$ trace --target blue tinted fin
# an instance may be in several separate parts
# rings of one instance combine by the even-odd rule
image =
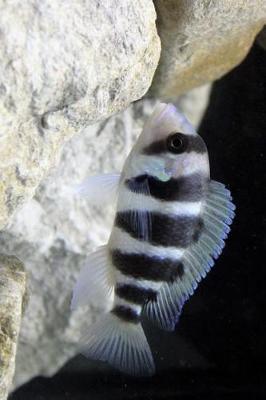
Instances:
[[[214,260],[220,255],[225,244],[224,240],[227,238],[235,213],[235,209],[230,192],[223,184],[215,181],[210,181],[209,190],[206,202],[204,206],[202,216],[204,223],[203,229],[198,241],[186,250],[183,256],[184,274],[175,283],[163,283],[156,300],[148,303],[145,307],[146,316],[159,327],[166,330],[174,330],[176,324],[180,316],[184,304],[189,297],[193,294],[199,283],[207,274],[214,264]]]
[[[154,362],[151,351],[142,327],[140,323],[131,323],[122,321],[118,317],[111,313],[105,314],[97,321],[84,330],[83,336],[81,339],[81,353],[90,358],[103,361],[108,363],[122,372],[135,376],[152,376],[155,372]]]

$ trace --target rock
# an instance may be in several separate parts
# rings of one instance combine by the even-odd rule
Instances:
[[[266,50],[266,26],[264,26],[264,27],[257,37],[257,39],[256,40],[259,45],[265,50]]]
[[[175,101],[173,101],[185,114],[189,120],[194,126],[198,126],[208,105],[211,88],[211,84],[207,84],[193,89],[182,95]]]
[[[17,342],[19,333],[26,290],[26,276],[23,265],[16,257],[0,254],[0,400],[4,400],[7,398],[14,374],[15,366],[15,359],[17,346]]]
[[[0,156],[0,230],[6,224],[16,209],[28,199],[32,197],[37,186],[57,160],[62,146],[71,136],[82,128],[97,121],[102,120],[126,107],[132,102],[142,97],[149,87],[159,58],[160,44],[155,25],[156,15],[152,1],[115,0],[111,2],[101,2],[97,0],[84,1],[79,0],[65,4],[57,0],[37,0],[30,2],[14,1],[0,3]]]
[[[253,43],[255,37],[266,21],[266,0],[251,0],[247,2],[242,0],[230,1],[212,1],[200,0],[196,1],[186,0],[157,0],[155,4],[158,18],[157,22],[158,30],[162,45],[162,51],[159,66],[156,72],[150,94],[166,98],[176,97],[190,89],[219,78],[242,61]]]
[[[74,137],[65,145],[59,165],[39,187],[34,198],[24,205],[16,215],[10,228],[0,234],[0,248],[9,253],[14,253],[24,261],[30,276],[30,299],[22,326],[18,351],[16,373],[14,386],[18,386],[37,375],[52,375],[68,360],[77,353],[77,341],[83,321],[92,322],[100,311],[96,307],[90,307],[85,314],[81,311],[71,315],[69,308],[72,288],[87,253],[107,240],[112,223],[113,211],[111,207],[99,210],[88,206],[85,198],[75,199],[69,189],[73,185],[80,182],[90,174],[115,171],[120,171],[124,161],[143,125],[144,121],[154,109],[155,101],[146,100],[135,103],[122,113],[89,127],[81,134]],[[206,101],[207,90],[194,90],[192,97],[194,109],[199,110]],[[190,94],[182,99],[182,107],[192,111]],[[199,112],[197,110],[193,120],[198,118]],[[197,97],[199,106],[195,103]]]

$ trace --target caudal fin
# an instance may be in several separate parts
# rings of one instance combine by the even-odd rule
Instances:
[[[154,374],[155,370],[154,363],[150,348],[142,327],[140,323],[130,323],[122,321],[114,314],[109,313],[103,315],[97,322],[89,327],[82,338],[82,345],[81,352],[87,357],[107,362],[119,370],[125,373],[136,376],[150,376]]]

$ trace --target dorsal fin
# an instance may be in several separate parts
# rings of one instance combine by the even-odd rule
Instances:
[[[183,257],[184,273],[182,277],[172,284],[164,283],[161,288],[156,301],[147,303],[144,310],[148,318],[157,325],[163,329],[168,330],[173,330],[178,320],[185,302],[194,292],[197,287],[199,282],[205,277],[214,264],[214,260],[220,255],[225,244],[224,239],[227,238],[234,215],[235,206],[232,202],[230,191],[221,183],[214,181],[210,181],[208,193],[202,216],[204,222],[204,226],[201,235],[196,243],[186,250]]]

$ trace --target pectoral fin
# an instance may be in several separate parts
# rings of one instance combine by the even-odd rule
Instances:
[[[133,193],[137,194],[138,202],[135,198],[135,208],[130,210],[129,215],[129,219],[128,224],[132,227],[137,238],[143,240],[148,241],[151,236],[152,230],[152,224],[151,215],[149,211],[141,209],[141,204],[143,199],[142,195],[149,196],[150,194],[149,183],[146,175],[141,176],[143,177],[133,178],[127,182],[128,185]],[[130,191],[128,197],[128,204],[131,205]]]
[[[80,184],[75,186],[74,191],[77,195],[83,196],[93,205],[100,206],[104,204],[112,204],[116,199],[120,178],[120,174],[105,174],[101,175],[90,176],[86,179]]]

